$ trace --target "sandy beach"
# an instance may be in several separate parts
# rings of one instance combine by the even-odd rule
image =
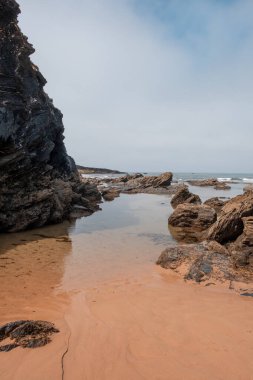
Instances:
[[[227,284],[204,286],[183,281],[180,275],[156,266],[155,261],[162,249],[172,241],[168,231],[166,221],[170,208],[167,196],[145,195],[132,196],[123,195],[112,203],[106,203],[102,212],[78,221],[74,226],[67,223],[27,232],[3,236],[1,248],[1,325],[7,322],[22,319],[38,319],[54,322],[60,332],[53,337],[50,344],[34,350],[19,348],[0,354],[0,378],[5,380],[84,379],[91,380],[148,379],[241,380],[252,380],[253,314],[252,297],[243,297],[228,288]]]

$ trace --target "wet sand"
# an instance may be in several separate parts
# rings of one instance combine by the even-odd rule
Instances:
[[[104,205],[104,210],[88,218],[78,220],[75,225],[64,224],[18,234],[2,236],[0,250],[0,279],[1,283],[0,324],[19,319],[41,319],[54,322],[60,331],[47,346],[33,350],[18,348],[8,353],[0,353],[0,380],[45,380],[66,379],[111,380],[140,379],[249,380],[253,379],[253,300],[249,297],[241,297],[224,285],[205,287],[185,282],[176,274],[153,265],[163,248],[173,242],[167,227],[167,217],[170,212],[169,199],[163,196],[143,195],[130,196],[122,195],[118,200]]]

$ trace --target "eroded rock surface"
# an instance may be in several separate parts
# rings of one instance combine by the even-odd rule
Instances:
[[[230,254],[228,250],[223,246],[216,242],[209,242],[205,241],[197,244],[186,244],[169,247],[163,251],[157,261],[157,264],[166,269],[170,269],[174,270],[183,276],[187,280],[192,280],[199,283],[201,282],[210,283],[210,281],[215,281],[222,282],[227,281],[231,284],[232,281],[243,282],[248,284],[252,284],[253,276],[253,266],[248,265],[247,267],[242,265],[238,266],[236,257]]]
[[[0,346],[0,351],[8,352],[17,347],[30,348],[34,348],[41,347],[51,342],[51,336],[59,331],[53,323],[42,321],[24,320],[12,322],[0,327],[0,343],[6,339],[12,341]]]
[[[186,185],[184,185],[180,188],[179,188],[175,195],[173,197],[171,201],[171,204],[173,208],[175,208],[180,204],[186,203],[195,204],[201,204],[201,200],[199,196],[195,194],[191,193]]]
[[[243,217],[253,216],[253,191],[248,191],[243,194],[229,200],[223,207],[217,221],[210,229],[208,236],[209,240],[215,240],[223,244],[223,243],[235,241],[243,232],[244,227],[243,222]]]
[[[171,226],[176,227],[180,227],[184,228],[185,227],[189,228],[190,227],[197,231],[203,231],[208,228],[216,221],[217,217],[216,213],[214,209],[206,205],[179,204],[177,207],[169,218],[168,222]]]
[[[208,206],[213,208],[216,211],[217,215],[219,214],[222,208],[225,204],[228,201],[224,201],[217,197],[212,197],[214,198],[211,198],[205,201],[204,204]]]
[[[82,206],[86,214],[94,212],[98,208],[97,204],[100,199],[100,195],[95,186],[84,186],[81,182],[73,159],[67,155],[64,143],[62,116],[61,112],[54,106],[52,101],[43,90],[46,81],[38,69],[29,58],[34,49],[21,32],[18,25],[17,18],[20,11],[19,7],[15,0],[0,0],[0,152],[0,231],[16,231],[34,227],[39,227],[49,223],[57,223],[68,217],[73,210],[74,205]]]

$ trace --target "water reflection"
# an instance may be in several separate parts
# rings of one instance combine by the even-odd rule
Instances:
[[[60,225],[46,227],[26,232],[10,234],[2,234],[0,238],[0,272],[1,292],[0,309],[1,319],[10,314],[20,314],[23,310],[31,308],[35,310],[37,305],[51,298],[57,288],[62,283],[65,267],[65,257],[72,253],[72,241],[69,236],[70,223],[64,223]]]

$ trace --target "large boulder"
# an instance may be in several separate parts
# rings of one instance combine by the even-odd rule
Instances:
[[[207,237],[211,240],[215,240],[223,244],[227,242],[235,241],[243,232],[244,227],[243,222],[243,217],[253,216],[253,191],[248,191],[243,194],[229,200],[223,207],[217,221],[210,229]]]
[[[183,185],[182,187],[178,189],[176,193],[173,197],[171,201],[171,204],[173,208],[175,208],[180,204],[186,203],[195,204],[201,204],[201,200],[199,196],[195,194],[191,193],[186,185]]]
[[[206,205],[181,204],[177,206],[177,207],[169,218],[168,222],[170,226],[176,227],[187,228],[191,228],[197,231],[203,231],[209,228],[216,221],[217,217],[216,213],[214,209]]]
[[[44,91],[46,81],[37,67],[31,61],[29,57],[35,50],[18,28],[17,16],[21,12],[15,0],[0,0],[0,151],[0,231],[16,231],[28,228],[37,227],[50,223],[57,223],[70,216],[75,206],[79,205],[83,207],[86,213],[91,213],[98,209],[97,203],[100,199],[100,195],[95,186],[84,186],[81,182],[73,159],[67,155],[64,143],[62,116],[61,112],[54,106],[52,101]]]

